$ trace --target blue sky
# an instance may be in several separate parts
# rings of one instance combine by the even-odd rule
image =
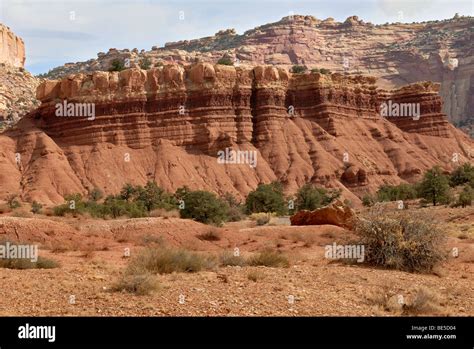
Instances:
[[[302,1],[272,0],[172,0],[79,0],[0,0],[0,21],[8,26],[25,41],[27,57],[26,64],[27,69],[35,74],[46,72],[50,69],[68,62],[84,61],[96,57],[98,52],[105,52],[110,48],[134,48],[150,50],[153,45],[163,46],[165,42],[196,38],[212,35],[222,29],[235,28],[239,34],[256,26],[271,22],[277,21],[290,13],[312,15],[320,19],[332,17],[341,22],[353,14],[366,21],[374,23],[396,22],[403,15],[403,21],[408,22],[450,18],[457,12],[463,15],[474,15],[474,0],[306,0]],[[184,19],[179,18],[184,14]]]

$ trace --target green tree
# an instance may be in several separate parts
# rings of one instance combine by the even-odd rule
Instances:
[[[311,184],[305,184],[297,191],[296,197],[295,204],[297,211],[304,210],[314,210],[321,207],[329,204],[335,199],[340,196],[340,191],[334,191],[330,192],[323,188],[319,188]]]
[[[184,208],[180,210],[180,214],[181,218],[189,218],[207,224],[214,224],[218,225],[227,220],[228,205],[214,194],[206,191],[187,191],[182,198],[184,202]]]
[[[443,174],[441,169],[437,166],[436,166],[426,172],[422,181],[419,186],[419,193],[421,197],[433,203],[434,207],[439,203],[447,203],[449,200],[449,182],[448,177]]]
[[[467,183],[469,183],[474,189],[474,166],[468,163],[465,163],[465,164],[458,167],[453,171],[450,177],[450,185],[453,187]]]
[[[156,183],[152,181],[148,181],[143,189],[140,185],[137,189],[138,194],[136,200],[142,203],[149,212],[154,209],[158,208],[171,209],[175,207],[175,203],[171,195],[170,195],[163,189],[159,187]]]
[[[287,207],[284,196],[283,191],[283,186],[279,183],[275,182],[270,184],[261,184],[253,191],[248,194],[245,205],[248,214],[252,213],[261,212],[274,212],[280,215],[283,215],[287,213]]]

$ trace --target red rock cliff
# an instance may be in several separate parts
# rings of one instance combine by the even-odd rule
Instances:
[[[244,196],[261,182],[282,181],[289,193],[308,182],[342,188],[345,196],[357,200],[356,196],[376,189],[380,184],[416,180],[422,172],[437,163],[448,169],[456,165],[452,161],[453,153],[459,154],[459,162],[468,161],[473,142],[449,125],[441,112],[441,101],[435,84],[419,83],[393,91],[379,90],[373,77],[311,74],[290,74],[285,69],[268,66],[241,68],[201,63],[186,67],[171,65],[146,71],[135,69],[119,72],[99,72],[73,75],[59,81],[47,81],[38,87],[37,96],[42,102],[41,107],[20,122],[17,129],[0,136],[4,151],[0,156],[0,182],[4,193],[21,192],[25,199],[36,199],[43,202],[59,202],[66,193],[87,191],[95,187],[103,188],[106,193],[117,193],[125,182],[142,183],[150,179],[169,190],[175,190],[181,185]],[[380,118],[380,104],[388,100],[420,103],[421,117],[416,121],[409,118]],[[256,152],[258,161],[255,168],[247,164],[217,163],[217,152],[226,148]],[[96,118],[56,116],[56,105],[65,101],[72,103],[94,103]],[[17,164],[14,157],[21,153],[21,162]]]

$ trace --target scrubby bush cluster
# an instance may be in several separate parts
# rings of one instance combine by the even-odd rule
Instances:
[[[193,191],[186,187],[179,188],[174,194],[169,193],[150,180],[144,187],[139,185],[125,184],[119,194],[108,196],[102,200],[103,193],[97,189],[91,191],[88,199],[84,199],[81,194],[71,194],[65,196],[65,203],[53,208],[54,215],[59,216],[71,215],[75,216],[87,214],[96,218],[114,218],[125,217],[136,218],[154,216],[172,217],[177,215],[178,209],[180,218],[187,218],[208,224],[219,225],[223,222],[240,220],[243,216],[243,207],[230,193],[221,198],[212,193],[205,191]]]
[[[420,182],[414,184],[386,185],[380,187],[375,196],[365,195],[362,199],[364,206],[371,206],[378,202],[388,201],[409,200],[420,198],[423,204],[431,204],[434,206],[441,204],[451,204],[454,206],[464,206],[471,205],[474,198],[474,167],[469,164],[465,164],[460,166],[450,175],[445,174],[437,165],[426,172]]]
[[[359,237],[358,243],[365,247],[364,259],[367,264],[412,272],[431,272],[436,265],[444,259],[444,235],[432,217],[421,217],[419,212],[413,214],[408,211],[384,212],[380,206],[376,205],[364,216],[359,219],[356,225],[355,230]]]
[[[392,201],[405,200],[409,200],[417,198],[417,191],[415,186],[410,184],[401,184],[396,186],[384,185],[377,190],[377,201]]]
[[[307,71],[307,67],[303,65],[295,65],[291,67],[291,72],[295,74],[299,74],[303,73]]]
[[[203,255],[205,254],[170,247],[163,245],[159,245],[154,247],[149,247],[142,250],[130,261],[124,273],[111,287],[111,291],[127,292],[139,295],[146,295],[157,289],[159,285],[155,275],[160,274],[183,273],[194,273],[203,270],[213,270],[219,267],[234,266],[263,266],[275,268],[288,268],[290,263],[284,255],[272,250],[264,250],[247,258],[232,253],[228,251],[218,256],[214,255]]]

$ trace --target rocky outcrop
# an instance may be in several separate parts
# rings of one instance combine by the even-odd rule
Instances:
[[[0,62],[5,63],[11,65],[15,67],[24,67],[25,59],[25,49],[23,40],[14,34],[10,29],[10,28],[0,24]]]
[[[242,197],[262,182],[281,181],[288,193],[294,192],[304,184],[310,182],[343,190],[343,197],[358,201],[357,196],[375,190],[382,184],[416,180],[427,169],[436,164],[450,169],[470,159],[473,142],[449,124],[441,112],[441,101],[434,83],[421,83],[393,91],[378,89],[375,78],[337,74],[324,75],[319,73],[293,74],[284,69],[270,66],[237,67],[199,63],[184,67],[174,64],[148,70],[130,69],[120,72],[100,72],[72,75],[60,80],[42,82],[36,94],[42,105],[19,123],[16,128],[0,135],[0,184],[2,195],[18,192],[27,200],[35,199],[43,203],[60,202],[65,194],[76,192],[86,193],[96,186],[108,194],[117,193],[126,182],[142,184],[151,179],[171,192],[183,185]],[[380,105],[388,99],[401,102],[410,101],[421,104],[420,127],[380,116]],[[229,150],[241,151],[244,156],[240,162],[219,161],[218,154]],[[253,164],[245,160],[246,153],[257,159]],[[458,153],[458,163],[452,163],[453,153]],[[71,105],[72,114],[65,113]]]
[[[337,199],[335,202],[325,207],[311,211],[304,210],[297,213],[290,217],[291,225],[297,226],[302,225],[334,225],[352,230],[356,216],[354,211],[349,207]]]
[[[17,68],[0,62],[0,131],[4,128],[15,123],[24,115],[35,108],[39,106],[40,102],[35,97],[35,92],[40,81],[22,68]]]
[[[0,131],[16,122],[24,115],[39,105],[39,101],[35,99],[35,91],[40,81],[24,69],[25,57],[25,47],[22,39],[17,36],[6,26],[0,24]]]

